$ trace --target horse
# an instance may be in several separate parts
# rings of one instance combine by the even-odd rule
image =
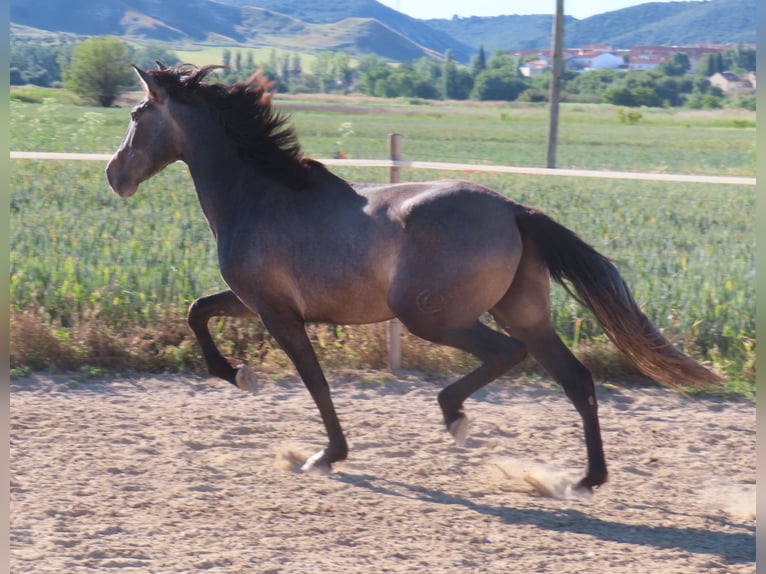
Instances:
[[[643,314],[613,262],[571,231],[537,209],[526,207],[474,182],[455,180],[390,184],[354,184],[335,175],[320,162],[304,157],[290,118],[272,105],[273,85],[257,73],[247,80],[228,86],[208,79],[217,66],[161,66],[154,70],[135,69],[145,96],[132,110],[127,134],[105,169],[111,189],[124,198],[134,195],[139,185],[175,161],[185,162],[217,247],[219,271],[228,289],[196,299],[188,310],[187,321],[198,341],[209,373],[245,390],[256,390],[257,380],[247,365],[234,366],[218,351],[207,325],[212,317],[259,318],[295,366],[321,415],[328,440],[327,446],[308,458],[301,469],[330,472],[333,464],[347,459],[349,448],[331,398],[329,386],[306,331],[306,323],[367,324],[398,318],[411,333],[430,342],[463,350],[479,358],[480,366],[438,392],[438,402],[446,429],[457,441],[465,436],[467,422],[464,401],[531,354],[563,389],[583,420],[588,469],[575,488],[591,491],[608,480],[593,377],[563,342],[551,325],[550,280],[558,282],[593,313],[611,341],[647,376],[670,387],[703,387],[720,383],[720,376],[676,349]],[[481,318],[494,317],[496,329]]]

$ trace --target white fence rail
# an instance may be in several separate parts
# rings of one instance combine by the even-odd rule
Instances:
[[[756,178],[729,176],[718,176],[654,173],[623,172],[617,171],[583,170],[504,166],[483,164],[465,164],[383,159],[379,160],[369,159],[317,159],[327,166],[405,168],[447,171],[500,173],[546,176],[599,178],[612,179],[665,181],[670,182],[756,186]],[[112,154],[88,153],[34,152],[10,151],[10,158],[22,160],[64,160],[107,161],[111,158]]]

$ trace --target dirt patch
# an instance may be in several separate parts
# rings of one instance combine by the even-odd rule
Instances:
[[[218,381],[191,377],[131,378],[85,382],[45,375],[13,382],[11,393],[11,556],[13,573],[78,571],[177,572],[204,570],[215,572],[482,572],[755,573],[755,406],[749,403],[685,398],[660,388],[599,388],[602,424],[611,481],[589,498],[573,495],[569,486],[585,468],[585,453],[579,417],[563,394],[551,383],[496,382],[466,403],[472,422],[465,446],[460,449],[443,429],[435,397],[441,385],[408,375],[397,377],[376,373],[337,373],[331,379],[335,401],[351,447],[351,458],[328,476],[296,472],[304,458],[325,445],[321,422],[309,395],[297,378],[266,382],[255,396]]]

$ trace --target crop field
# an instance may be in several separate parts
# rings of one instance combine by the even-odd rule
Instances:
[[[213,239],[203,218],[185,166],[177,163],[142,186],[136,196],[124,201],[109,190],[99,162],[12,161],[11,169],[11,259],[12,367],[18,369],[133,368],[147,370],[202,370],[201,356],[184,321],[185,309],[194,298],[225,287],[218,273]],[[541,208],[616,261],[648,316],[683,350],[728,374],[732,392],[753,393],[755,341],[754,187],[403,170],[402,179],[466,178],[487,185],[521,203]],[[485,106],[343,98],[279,97],[278,104],[291,112],[307,157],[328,158],[342,151],[348,158],[387,158],[387,133],[402,132],[406,159],[541,167],[544,162],[546,124],[544,108],[489,104]],[[558,167],[630,171],[755,176],[755,115],[745,112],[646,111],[638,125],[619,124],[615,108],[604,106],[564,106],[560,134]],[[112,152],[119,145],[128,121],[127,109],[84,108],[47,101],[42,104],[11,102],[11,150]],[[386,358],[383,326],[313,329],[321,360],[336,366],[381,368]],[[553,316],[560,333],[599,372],[618,375],[623,367],[608,351],[608,343],[588,312],[555,287]],[[216,332],[224,351],[241,359],[281,368],[287,363],[258,325],[227,320],[217,323]],[[450,351],[434,350],[407,338],[404,359],[406,368],[462,369],[471,360]],[[334,171],[354,182],[387,180],[387,170],[378,168],[339,168]]]

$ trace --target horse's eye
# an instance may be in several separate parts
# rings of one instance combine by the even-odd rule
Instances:
[[[138,114],[137,110],[132,110],[130,113],[131,120],[133,121],[137,121],[138,115]]]

